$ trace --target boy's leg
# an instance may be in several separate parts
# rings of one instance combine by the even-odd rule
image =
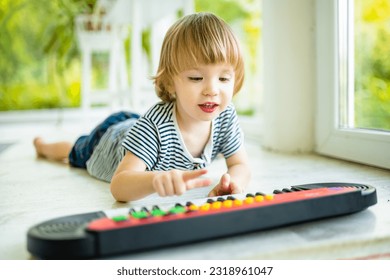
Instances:
[[[57,161],[67,161],[70,150],[71,151],[73,144],[69,142],[65,141],[55,142],[51,143],[47,143],[41,138],[38,137],[34,139],[33,143],[35,147],[38,156]]]
[[[86,168],[86,163],[91,156],[95,148],[104,134],[107,130],[107,129],[113,125],[131,118],[137,118],[141,117],[137,114],[129,112],[125,112],[121,112],[115,113],[106,118],[105,120],[92,130],[92,132],[88,135],[83,136],[79,137],[71,149],[69,155],[69,162],[71,166],[75,167]]]

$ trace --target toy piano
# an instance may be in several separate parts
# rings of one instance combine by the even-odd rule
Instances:
[[[294,186],[280,190],[276,190],[271,194],[258,193],[220,196],[162,207],[157,205],[151,207],[125,208],[107,210],[62,217],[43,222],[30,228],[27,235],[27,246],[30,253],[38,258],[51,259],[74,259],[101,258],[112,255],[135,252],[182,244],[257,231],[362,211],[377,202],[376,189],[368,185],[345,183],[318,183]]]

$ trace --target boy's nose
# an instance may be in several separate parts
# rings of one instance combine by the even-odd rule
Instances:
[[[207,90],[209,91],[205,91],[204,90],[203,95],[208,96],[216,96],[219,94],[215,91],[211,91]]]
[[[203,95],[208,96],[214,96],[218,95],[218,88],[215,82],[211,81],[210,81],[206,86],[203,92]]]

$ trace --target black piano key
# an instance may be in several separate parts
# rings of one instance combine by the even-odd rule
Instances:
[[[299,191],[310,190],[308,188],[302,187],[292,187],[291,189],[295,191]]]

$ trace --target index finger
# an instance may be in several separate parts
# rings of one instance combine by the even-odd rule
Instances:
[[[189,190],[195,188],[207,187],[211,185],[212,181],[211,179],[203,178],[199,179],[195,179],[189,180],[186,184],[186,189]]]
[[[186,181],[194,179],[206,174],[209,171],[206,169],[199,169],[197,170],[184,171],[183,173],[183,175],[182,177],[184,181]]]

